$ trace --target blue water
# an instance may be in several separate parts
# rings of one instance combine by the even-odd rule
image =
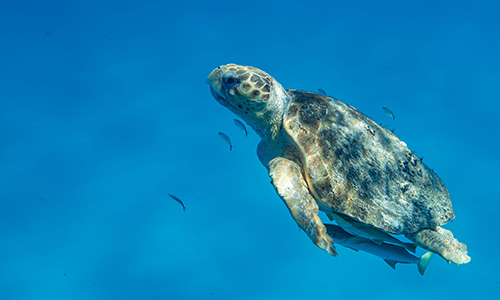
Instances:
[[[500,4],[496,1],[238,1],[5,1],[0,2],[0,299],[440,299],[500,299],[499,233],[500,148]],[[338,246],[339,257],[335,258],[314,246],[296,225],[270,183],[268,175],[255,154],[258,136],[252,131],[247,138],[233,123],[233,115],[213,99],[204,80],[213,67],[231,62],[259,67],[274,76],[284,87],[316,91],[320,87],[393,130],[445,181],[452,196],[456,219],[445,226],[467,245],[473,261],[457,267],[435,255],[424,277],[419,275],[415,265],[398,265],[396,272],[379,258]],[[218,135],[219,130],[231,136],[234,146],[232,152]],[[389,107],[396,116],[395,122],[383,113],[381,106]],[[186,212],[168,194],[179,196],[186,204]]]

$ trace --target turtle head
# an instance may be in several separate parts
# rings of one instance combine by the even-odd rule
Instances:
[[[286,105],[289,101],[289,96],[284,89],[275,79],[265,72],[254,67],[229,64],[218,67],[211,72],[206,81],[209,85],[213,96],[219,103],[226,107],[246,121],[260,136],[269,135],[274,138],[277,134],[280,127]]]

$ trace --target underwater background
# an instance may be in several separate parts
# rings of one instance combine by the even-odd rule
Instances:
[[[500,201],[500,3],[496,1],[195,1],[44,1],[2,0],[0,10],[0,299],[457,299],[500,299],[499,225]],[[452,197],[456,219],[444,226],[468,246],[471,263],[456,266],[435,255],[423,277],[414,265],[401,264],[394,271],[379,257],[338,246],[336,259],[318,248],[299,229],[269,182],[268,174],[256,157],[257,135],[249,128],[248,138],[233,122],[235,115],[214,100],[204,80],[211,70],[227,62],[255,66],[268,72],[285,87],[314,91],[319,88],[348,103],[394,132],[444,180]],[[222,131],[232,139],[233,151],[217,134]],[[384,114],[383,105],[394,111],[395,120]],[[185,211],[169,194],[179,197],[187,207]]]

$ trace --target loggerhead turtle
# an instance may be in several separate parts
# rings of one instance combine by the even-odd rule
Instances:
[[[310,92],[291,89],[285,90],[275,79],[265,72],[254,67],[229,64],[214,69],[207,78],[213,96],[217,101],[247,122],[262,137],[257,150],[259,159],[268,170],[272,183],[298,225],[316,245],[332,255],[337,256],[334,244],[318,214],[320,209],[351,234],[381,243],[385,234],[402,234],[419,246],[440,255],[447,261],[462,264],[470,261],[465,245],[455,239],[450,231],[439,226],[455,218],[448,191],[441,179],[416,156],[398,137],[351,106],[334,98]]]

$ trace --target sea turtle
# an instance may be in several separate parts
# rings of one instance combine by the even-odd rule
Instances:
[[[385,234],[402,234],[419,246],[440,255],[449,262],[462,264],[470,261],[465,245],[454,238],[451,232],[439,226],[455,218],[448,191],[441,179],[414,154],[395,134],[381,126],[351,106],[332,97],[311,92],[283,88],[281,84],[264,71],[253,67],[228,64],[214,69],[207,78],[212,95],[217,101],[247,122],[261,137],[257,152],[260,160],[267,169],[277,192],[287,206],[295,221],[316,245],[332,255],[337,256],[334,244],[318,214],[321,209],[331,220],[335,219],[348,233],[381,243]]]

